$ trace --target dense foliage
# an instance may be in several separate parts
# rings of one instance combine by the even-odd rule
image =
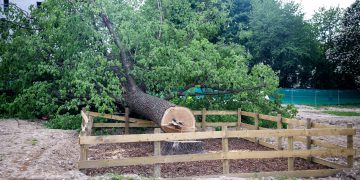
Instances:
[[[271,66],[274,71],[278,72],[280,81],[280,87],[289,88],[307,88],[330,89],[352,89],[357,87],[355,83],[356,75],[341,71],[336,70],[343,65],[339,61],[335,61],[326,57],[326,52],[334,46],[336,38],[340,31],[349,32],[342,26],[343,16],[343,10],[337,7],[331,7],[327,9],[323,7],[318,10],[311,20],[304,20],[304,16],[299,5],[290,1],[285,2],[278,0],[263,1],[261,0],[239,0],[233,2],[230,7],[229,19],[229,23],[222,33],[222,37],[227,41],[243,44],[253,57],[250,62],[251,65],[261,62]]]
[[[341,22],[343,18],[343,10],[338,7],[330,7],[328,10],[323,7],[318,10],[315,14],[311,20],[311,22],[315,28],[316,33],[319,41],[319,45],[321,53],[320,57],[314,64],[316,72],[313,77],[314,86],[318,88],[337,88],[350,89],[356,87],[354,79],[354,76],[348,74],[344,72],[336,71],[336,69],[339,65],[339,63],[335,62],[330,59],[326,57],[326,52],[331,49],[335,46],[335,37],[340,33],[341,29]]]
[[[229,97],[228,102],[235,100],[248,104],[255,110],[265,101],[264,96],[273,94],[278,85],[277,75],[267,65],[259,64],[250,69],[248,67],[250,56],[241,44],[226,43],[216,38],[227,21],[227,8],[228,4],[215,1],[208,2],[196,1],[180,2],[166,1],[148,1],[140,7],[123,1],[99,1],[86,3],[81,1],[62,1],[48,0],[38,9],[34,9],[30,15],[25,14],[14,7],[6,12],[7,19],[2,21],[1,62],[1,91],[4,97],[1,112],[26,118],[39,117],[56,114],[77,113],[81,107],[85,107],[102,112],[108,112],[121,111],[121,107],[125,105],[122,100],[120,82],[124,78],[115,76],[113,68],[121,68],[117,50],[98,16],[99,12],[106,12],[112,22],[130,55],[133,66],[132,75],[141,86],[145,87],[147,93],[163,97],[173,94],[179,89],[189,84],[204,85],[215,88],[230,89],[252,88],[251,90],[238,93]],[[224,102],[216,98],[206,107],[221,106]],[[207,99],[196,99],[201,103],[208,103]],[[178,97],[173,95],[173,101],[177,101]]]
[[[317,60],[319,54],[317,45],[315,40],[316,38],[309,24],[304,21],[303,15],[299,9],[299,5],[292,2],[290,3],[283,3],[280,1],[269,1],[253,0],[252,5],[253,9],[250,15],[250,29],[253,34],[248,43],[248,45],[254,57],[252,61],[255,64],[262,62],[271,66],[275,71],[279,71],[280,83],[280,87],[289,87],[298,86],[307,87],[311,86],[309,79],[311,78],[312,62]]]
[[[336,68],[337,72],[344,73],[353,77],[354,77],[357,84],[360,85],[360,1],[356,0],[345,12],[344,17],[341,24],[341,30],[334,39],[334,47],[330,48],[328,52],[328,59],[332,60],[333,62],[337,64]]]
[[[173,102],[195,109],[234,109],[241,108],[247,111],[254,111],[267,114],[281,113],[289,117],[295,113],[294,109],[281,107],[275,92],[279,85],[283,87],[327,87],[320,77],[318,67],[322,60],[326,64],[324,53],[329,46],[323,47],[322,42],[329,42],[322,37],[325,30],[315,28],[325,25],[325,21],[320,21],[316,24],[305,21],[297,3],[286,3],[276,0],[263,1],[259,0],[233,0],[198,1],[192,0],[181,1],[163,0],[131,1],[114,0],[82,1],[65,1],[47,0],[38,8],[32,8],[31,13],[27,13],[13,5],[3,12],[4,18],[0,20],[0,113],[4,116],[15,116],[25,118],[54,118],[51,127],[62,127],[66,119],[58,115],[65,115],[73,119],[69,114],[77,114],[84,107],[95,111],[113,113],[121,112],[126,104],[123,100],[121,82],[125,80],[123,75],[114,73],[122,70],[118,50],[98,14],[106,13],[123,43],[132,63],[132,75],[140,87],[149,94],[168,99]],[[276,97],[271,102],[265,96]],[[200,89],[201,93],[193,93]],[[213,93],[208,93],[209,88]]]

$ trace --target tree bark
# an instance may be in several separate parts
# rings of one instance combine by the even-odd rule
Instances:
[[[167,101],[154,96],[151,96],[143,92],[136,84],[133,78],[130,73],[131,69],[131,64],[126,53],[122,43],[120,39],[117,35],[113,27],[111,22],[106,14],[102,13],[100,15],[104,24],[106,26],[116,45],[120,50],[120,58],[125,75],[126,81],[122,82],[122,86],[125,91],[123,94],[125,101],[130,109],[138,114],[143,116],[148,119],[153,121],[157,124],[166,132],[184,132],[195,131],[195,119],[191,111],[184,107],[179,107]]]
[[[175,107],[175,105],[169,102],[154,96],[151,96],[143,92],[143,91],[136,87],[134,91],[127,91],[127,92],[123,94],[125,100],[129,108],[133,111],[153,121],[159,125],[161,125],[161,121],[164,114],[166,110],[172,107]]]

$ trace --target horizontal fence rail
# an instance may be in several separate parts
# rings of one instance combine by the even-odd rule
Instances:
[[[256,118],[257,114],[257,113],[242,111],[220,111],[210,110],[207,110],[203,111],[192,111],[195,116],[204,115],[203,112],[205,112],[205,115],[237,115]],[[135,118],[129,118],[129,123],[130,121],[129,127],[159,127],[154,122],[147,120]],[[103,114],[95,112],[89,112],[89,115],[95,117],[100,117],[108,119],[117,120],[125,122],[127,117],[123,116],[111,115],[107,114]],[[302,120],[287,118],[281,118],[281,122],[291,124],[298,126],[304,126],[306,125],[306,121]],[[94,127],[123,127],[125,126],[120,123],[96,123],[95,122]],[[330,125],[312,122],[312,127],[315,128],[341,128],[341,126]],[[275,116],[259,114],[259,119],[275,122],[279,121],[277,116]],[[230,123],[232,122],[223,122],[229,124],[222,124],[214,125],[216,124],[211,122],[207,122],[205,123],[210,124],[206,126],[211,126],[213,127],[218,126],[220,127],[224,125],[229,126],[236,126],[236,122]],[[198,123],[197,123],[197,125],[202,125]]]
[[[352,135],[356,134],[355,129],[342,128],[340,129],[294,129],[272,130],[254,130],[232,131],[226,131],[225,133],[221,131],[199,132],[193,132],[181,133],[181,137],[178,133],[150,134],[123,135],[94,136],[80,136],[80,144],[99,144],[120,143],[141,142],[164,141],[195,140],[205,139],[230,138],[244,138],[265,137],[269,137],[273,136],[278,137],[303,136],[325,136],[348,135]]]
[[[326,157],[331,156],[342,156],[355,155],[355,150],[341,149],[334,149],[330,150],[300,150],[266,151],[229,151],[228,153],[216,152],[218,153],[195,154],[177,155],[157,156],[139,157],[135,157],[124,159],[120,159],[112,160],[114,159],[100,160],[96,160],[80,161],[79,164],[82,168],[95,168],[117,166],[145,165],[149,165],[159,163],[164,163],[187,162],[197,161],[216,160],[222,160],[233,159],[231,160],[240,159],[263,159],[278,158],[297,157],[320,156]]]
[[[161,177],[161,166],[158,164],[168,163],[202,161],[209,160],[222,160],[223,166],[223,173],[229,176],[244,177],[283,175],[289,177],[309,177],[328,176],[352,166],[356,152],[353,146],[353,137],[357,131],[350,125],[344,127],[311,122],[311,119],[301,120],[285,118],[280,115],[274,116],[242,111],[239,109],[236,111],[210,111],[203,109],[200,111],[192,111],[194,115],[201,116],[201,122],[197,122],[196,126],[201,128],[204,131],[206,127],[222,127],[222,131],[193,132],[181,133],[181,137],[178,133],[160,133],[159,126],[151,121],[129,117],[129,109],[126,109],[124,116],[104,114],[82,110],[81,115],[83,119],[79,137],[80,151],[79,169],[119,166],[142,165],[154,165],[154,177]],[[154,142],[154,156],[119,159],[88,160],[88,151],[89,145],[98,144],[125,143],[130,143],[132,142]],[[222,139],[222,151],[209,153],[197,154],[175,155],[161,155],[160,141],[202,140],[203,139]],[[288,158],[288,171],[261,172],[253,173],[239,173],[233,174],[229,173],[229,160],[244,159],[253,159],[256,158]],[[228,138],[242,138],[275,150],[269,151],[229,151]],[[294,171],[294,157],[303,158],[310,162],[321,164],[335,169],[307,170],[300,170]],[[125,135],[91,136],[91,130],[95,127],[123,127],[125,131]],[[343,136],[347,137],[347,146],[345,147],[322,140],[316,139],[312,139],[313,136]],[[237,122],[206,122],[206,115],[237,115]],[[143,134],[129,135],[129,127],[148,127],[155,128],[155,134]],[[347,157],[347,165],[338,164],[333,162],[327,161],[318,157]],[[277,129],[270,129],[259,126],[259,120],[265,120],[277,123]],[[94,117],[98,117],[120,121],[119,123],[94,123]],[[306,146],[306,150],[294,150],[293,145],[294,141],[303,142]],[[277,137],[277,144],[272,144],[260,140],[261,137]],[[242,116],[252,117],[254,121],[254,125],[248,124],[242,122]],[[286,150],[282,143],[282,138],[288,138],[288,143]],[[324,148],[326,149],[311,149],[312,145]],[[293,129],[294,126],[301,126],[305,129]],[[283,129],[283,123],[287,123],[288,129]],[[236,130],[228,130],[228,127],[236,127]]]
[[[266,172],[246,173],[232,173],[225,175],[228,177],[246,178],[255,179],[259,179],[259,177],[270,177],[268,176],[280,177],[277,179],[287,179],[284,177],[288,177],[291,179],[295,177],[319,177],[330,176],[342,171],[344,170],[342,169],[322,169],[320,170],[307,170],[287,171],[278,171]],[[173,179],[176,180],[186,180],[194,178],[194,179],[199,178],[219,178],[219,176],[217,175],[209,175],[205,176],[182,177],[172,178],[166,178],[169,180]]]

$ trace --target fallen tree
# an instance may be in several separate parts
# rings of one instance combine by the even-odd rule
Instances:
[[[6,94],[5,103],[0,107],[0,111],[14,110],[15,116],[40,117],[51,115],[75,114],[83,107],[102,113],[120,113],[126,105],[134,112],[160,125],[167,132],[193,131],[195,120],[187,106],[195,109],[204,108],[217,108],[222,107],[230,109],[241,107],[249,111],[259,110],[265,102],[264,95],[270,95],[278,86],[278,77],[268,66],[261,64],[249,68],[250,56],[244,47],[238,44],[227,44],[217,39],[222,28],[226,23],[226,10],[222,9],[220,2],[206,2],[206,9],[201,2],[188,1],[148,0],[141,6],[133,6],[127,1],[104,0],[100,1],[66,1],[46,0],[40,9],[36,9],[30,15],[18,13],[23,20],[15,22],[29,24],[17,26],[5,22],[7,26],[0,26],[5,29],[3,36],[11,36],[6,40],[0,39],[0,67],[2,71],[0,89],[13,92],[12,98]],[[195,88],[210,89],[215,91],[193,92]],[[264,110],[273,111],[272,107]],[[193,97],[201,95],[205,98]],[[197,106],[188,103],[195,102]]]
[[[131,74],[131,69],[132,65],[126,52],[126,50],[121,39],[114,28],[113,24],[106,13],[102,12],[101,11],[100,16],[103,23],[106,27],[113,41],[119,50],[119,57],[123,70],[124,74],[119,73],[119,69],[117,67],[115,73],[119,76],[117,77],[125,76],[125,81],[122,81],[121,85],[123,89],[123,98],[127,106],[134,112],[148,119],[153,121],[161,127],[164,132],[186,132],[195,131],[195,118],[190,109],[176,105],[158,97],[149,95],[139,88]],[[161,1],[157,0],[157,6],[160,13],[160,27],[156,35],[156,39],[160,39],[162,35],[161,25],[163,24],[164,17],[161,6]],[[221,88],[211,87],[212,89],[219,90],[225,94],[241,93],[242,90],[227,89]],[[259,89],[266,86],[262,84],[247,90]],[[178,91],[176,95],[181,96],[183,92]],[[209,86],[202,85],[205,87],[209,88]],[[191,84],[187,87],[190,88]],[[185,91],[188,88],[184,88]]]
[[[153,121],[161,127],[164,132],[188,132],[195,131],[195,119],[190,109],[184,107],[178,106],[167,101],[154,96],[151,96],[145,93],[138,87],[130,73],[131,69],[130,70],[131,65],[128,59],[127,55],[120,39],[114,30],[111,22],[106,14],[102,13],[100,15],[104,24],[107,28],[116,45],[120,49],[120,53],[119,53],[122,66],[125,73],[125,77],[126,81],[122,83],[122,86],[125,90],[123,94],[126,103],[131,110],[138,114],[143,116],[148,119]]]

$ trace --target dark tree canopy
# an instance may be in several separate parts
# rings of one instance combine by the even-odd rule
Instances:
[[[288,3],[284,3],[280,1],[272,0],[270,1],[254,0],[252,1],[252,10],[250,16],[250,23],[249,25],[252,35],[247,45],[249,47],[250,51],[253,56],[252,63],[256,64],[261,62],[271,66],[275,71],[279,72],[280,84],[281,87],[290,87],[299,86],[306,87],[311,86],[311,72],[313,69],[312,62],[317,60],[319,55],[319,49],[316,41],[316,37],[310,25],[304,21],[299,5],[292,2]]]
[[[339,34],[335,37],[334,42],[334,48],[330,49],[328,53],[328,58],[337,64],[336,71],[350,75],[355,77],[355,81],[360,85],[360,1],[356,0],[345,12],[342,22],[341,30]]]
[[[341,22],[343,18],[343,9],[336,7],[331,7],[327,9],[324,6],[315,13],[310,22],[314,27],[319,41],[318,43],[320,48],[321,54],[320,58],[314,62],[315,70],[313,77],[313,86],[316,88],[327,89],[325,88],[338,89],[350,89],[356,87],[354,80],[354,77],[350,75],[343,72],[336,71],[336,68],[339,64],[330,60],[326,57],[326,51],[334,47],[335,43],[335,37],[340,33],[341,27]]]

